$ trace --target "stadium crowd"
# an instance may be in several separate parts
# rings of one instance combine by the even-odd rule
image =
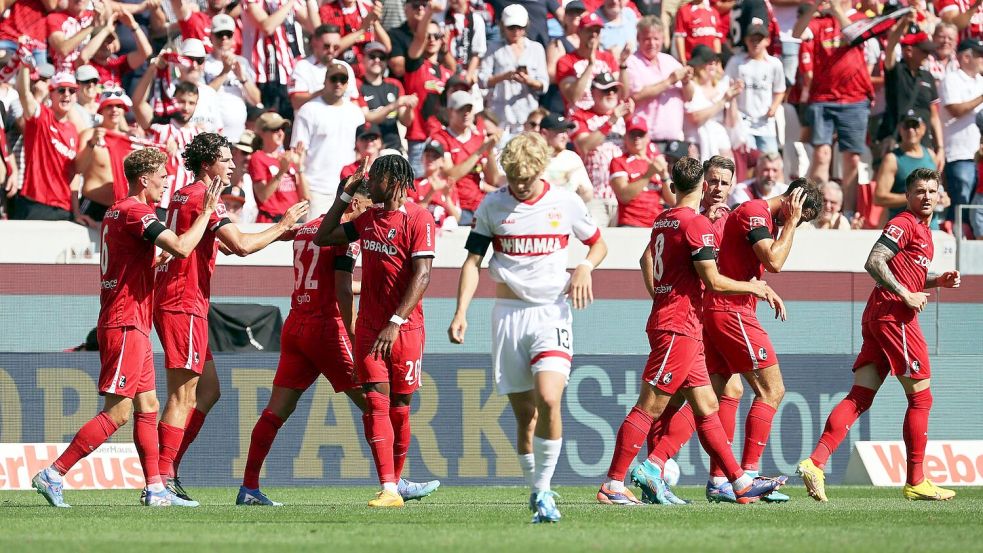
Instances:
[[[792,179],[805,175],[824,185],[825,209],[810,226],[820,229],[878,228],[905,205],[904,179],[919,166],[943,171],[945,192],[936,225],[952,233],[956,206],[983,202],[981,131],[983,100],[983,0],[821,0],[665,0],[244,0],[4,0],[0,29],[0,148],[3,189],[0,218],[68,220],[96,228],[108,206],[127,195],[122,160],[128,152],[155,143],[168,153],[168,188],[159,206],[195,178],[182,166],[180,152],[200,132],[220,132],[235,145],[234,183],[221,193],[230,215],[240,222],[275,222],[298,200],[309,200],[312,218],[329,210],[342,180],[388,147],[406,153],[417,178],[412,200],[430,209],[440,227],[469,226],[483,196],[506,183],[497,155],[511,137],[529,129],[541,132],[554,152],[545,180],[578,193],[599,225],[650,227],[656,216],[676,201],[667,185],[674,162],[687,154],[703,161],[720,154],[736,161],[726,207],[782,194]],[[983,236],[983,211],[972,211],[963,234]]]

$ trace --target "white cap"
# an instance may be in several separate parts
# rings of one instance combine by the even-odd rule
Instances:
[[[92,65],[86,64],[78,67],[75,71],[75,77],[77,81],[89,81],[94,79],[99,80],[99,73]]]
[[[214,16],[211,21],[211,32],[214,33],[225,31],[234,31],[236,27],[234,19],[226,14],[222,13]]]
[[[516,26],[527,27],[529,17],[527,11],[521,4],[512,4],[505,7],[502,13],[501,21],[505,27]]]
[[[395,149],[388,148],[380,151],[378,155],[379,158],[390,155],[396,155],[402,157],[406,160],[406,155],[399,150]]]
[[[204,58],[207,56],[204,45],[201,40],[193,38],[183,39],[180,53],[183,56],[194,58]]]
[[[449,96],[447,107],[451,110],[457,110],[465,106],[474,106],[475,103],[474,98],[470,92],[462,90],[458,90]]]

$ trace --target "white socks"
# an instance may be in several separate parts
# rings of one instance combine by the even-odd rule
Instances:
[[[611,491],[617,493],[625,492],[626,488],[624,481],[614,480],[609,480],[607,483],[607,488]]]
[[[715,486],[719,486],[723,484],[728,482],[727,478],[725,477],[719,477],[715,476],[710,478],[710,480]]]
[[[528,453],[526,454],[518,454],[517,456],[519,465],[523,473],[524,479],[527,485],[531,487],[533,484],[533,480],[535,465],[535,458],[533,453]]]
[[[165,490],[163,483],[158,481],[158,482],[152,484],[148,484],[147,487],[148,490],[154,493],[159,493]]]
[[[57,483],[62,481],[63,476],[59,471],[53,467],[55,466],[49,466],[46,470],[48,478],[53,482]]]
[[[535,459],[535,463],[532,486],[532,491],[536,493],[550,490],[550,483],[556,467],[562,446],[563,439],[550,440],[537,437],[533,437],[533,447]]]
[[[383,490],[398,494],[398,488],[397,483],[393,482],[386,482],[384,483],[383,484]]]
[[[747,474],[742,474],[742,476],[737,479],[733,482],[733,487],[735,492],[745,489],[753,483],[753,479]]]

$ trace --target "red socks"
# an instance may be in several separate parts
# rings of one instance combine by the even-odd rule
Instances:
[[[695,430],[695,421],[691,405],[687,403],[683,408],[675,411],[675,415],[668,419],[668,424],[664,425],[663,430],[654,447],[650,447],[649,459],[662,467],[665,461],[675,456],[684,445],[688,442]],[[666,415],[665,411],[659,420],[663,420]],[[658,420],[653,427],[658,426]]]
[[[173,468],[171,476],[175,476],[178,472],[180,463],[188,449],[197,437],[205,421],[207,414],[197,409],[192,409],[186,421],[183,437],[182,441],[173,462]]]
[[[823,469],[829,458],[846,436],[850,428],[859,417],[863,413],[871,407],[876,391],[868,388],[854,385],[846,397],[833,409],[828,417],[822,434],[810,458],[818,468]]]
[[[743,470],[758,471],[760,460],[767,443],[776,409],[762,401],[754,400],[752,404],[746,419],[745,428],[745,440],[741,464]],[[733,440],[733,431],[729,437]]]
[[[252,432],[243,479],[243,486],[250,489],[259,489],[259,479],[263,463],[269,452],[277,434],[284,422],[281,418],[268,409],[264,409],[260,417],[257,421]]]
[[[159,467],[159,449],[157,427],[157,412],[137,412],[133,414],[134,421],[133,436],[135,445],[147,485],[161,482]]]
[[[612,480],[619,480],[623,481],[628,468],[645,442],[653,423],[653,417],[636,405],[627,415],[619,429],[613,457],[607,476]]]
[[[711,460],[716,462],[721,468],[726,478],[732,482],[738,479],[743,473],[733,454],[717,413],[706,416],[695,416],[696,427],[701,444],[706,452],[710,455]]]
[[[81,427],[67,448],[52,465],[60,474],[65,474],[80,460],[89,454],[105,442],[119,427],[114,422],[105,411],[100,413]]]
[[[666,405],[661,415],[655,419],[647,435],[647,455],[651,458],[653,452],[668,431],[671,424],[672,420],[681,408],[670,403]]]
[[[160,451],[159,458],[159,471],[161,476],[165,478],[173,475],[173,463],[181,444],[184,432],[183,428],[176,427],[163,422],[158,423],[158,434]]]
[[[411,441],[410,418],[410,406],[397,406],[389,408],[389,416],[394,434],[393,450],[394,472],[394,476],[397,482],[401,477],[401,475]]]
[[[736,430],[736,421],[740,403],[740,399],[727,396],[721,396],[718,400],[719,408],[718,415],[727,440],[729,450],[733,442]],[[711,455],[710,464],[710,477],[725,477],[724,471],[714,460]]]
[[[380,484],[396,482],[393,454],[394,431],[390,415],[390,397],[374,391],[368,391],[366,395],[367,408],[362,417],[365,435],[373,455]]]
[[[908,405],[903,425],[903,438],[906,445],[907,455],[907,483],[911,485],[920,484],[924,479],[923,466],[924,456],[928,438],[927,438],[929,415],[933,400],[930,389],[926,389],[907,395]]]

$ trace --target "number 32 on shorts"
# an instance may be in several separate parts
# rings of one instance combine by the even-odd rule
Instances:
[[[405,364],[407,368],[406,374],[404,378],[407,384],[412,385],[416,384],[420,379],[420,374],[422,363],[422,358],[415,361],[406,361]]]

